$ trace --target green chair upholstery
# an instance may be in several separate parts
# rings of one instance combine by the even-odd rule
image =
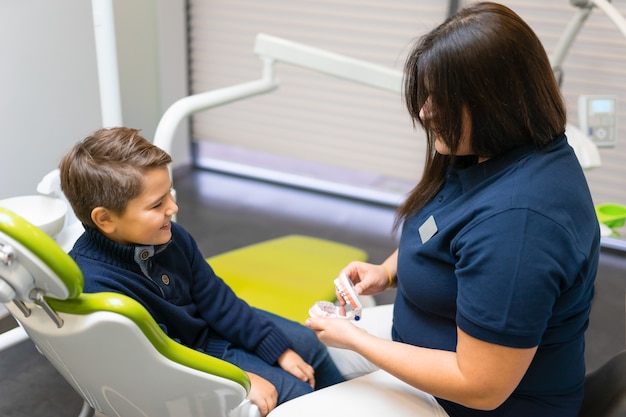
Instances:
[[[333,282],[343,267],[353,260],[365,261],[369,258],[366,252],[356,247],[323,239],[299,235],[290,235],[254,244],[211,257],[206,259],[216,272],[235,292],[239,297],[245,300],[251,305],[299,322],[304,322],[309,315],[308,310],[316,301],[336,301]]]
[[[621,236],[616,229],[623,227],[626,221],[626,206],[613,203],[603,203],[595,206],[595,210],[600,223],[608,227],[612,236]]]
[[[149,313],[137,302],[123,295],[112,293],[82,294],[83,278],[77,265],[55,242],[42,231],[8,210],[0,208],[0,300],[24,329],[38,349],[50,362],[95,412],[96,416],[207,417],[226,417],[259,416],[258,408],[245,399],[251,385],[247,375],[236,366],[180,345],[165,335]]]

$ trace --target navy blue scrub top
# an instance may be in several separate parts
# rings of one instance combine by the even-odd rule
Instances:
[[[423,347],[456,351],[457,326],[472,337],[492,343],[515,348],[539,347],[527,373],[513,394],[503,405],[493,412],[472,410],[444,400],[438,400],[451,416],[520,416],[541,415],[576,416],[580,405],[585,372],[584,357],[584,332],[587,327],[599,254],[599,227],[587,182],[574,152],[563,135],[556,139],[548,149],[538,150],[531,146],[523,146],[463,170],[450,169],[444,186],[435,198],[403,225],[398,258],[398,291],[395,302],[393,335],[396,340]]]

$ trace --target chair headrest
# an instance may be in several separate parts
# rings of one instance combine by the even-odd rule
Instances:
[[[33,290],[42,291],[43,296],[59,299],[75,298],[82,293],[83,285],[83,277],[79,268],[71,258],[54,240],[41,230],[10,210],[0,207],[0,302],[6,303],[14,299],[25,301],[33,301]]]

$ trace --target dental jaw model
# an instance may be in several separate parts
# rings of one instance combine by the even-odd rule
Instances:
[[[334,280],[337,291],[345,302],[346,306],[340,306],[328,301],[318,301],[309,309],[309,313],[312,317],[333,318],[339,318],[358,321],[361,318],[362,304],[359,299],[353,284],[349,278],[344,274],[342,274]]]

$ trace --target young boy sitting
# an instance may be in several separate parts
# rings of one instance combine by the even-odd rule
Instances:
[[[252,383],[249,398],[265,415],[278,404],[306,393],[343,381],[342,377],[323,345],[311,330],[299,324],[252,307],[238,297],[214,272],[200,252],[192,236],[179,225],[171,221],[178,208],[171,194],[171,181],[168,168],[171,159],[168,154],[139,135],[139,130],[127,128],[100,129],[75,145],[60,163],[61,187],[85,230],[69,253],[84,274],[84,292],[110,291],[125,294],[140,302],[170,337],[189,347],[235,364],[247,373]]]

